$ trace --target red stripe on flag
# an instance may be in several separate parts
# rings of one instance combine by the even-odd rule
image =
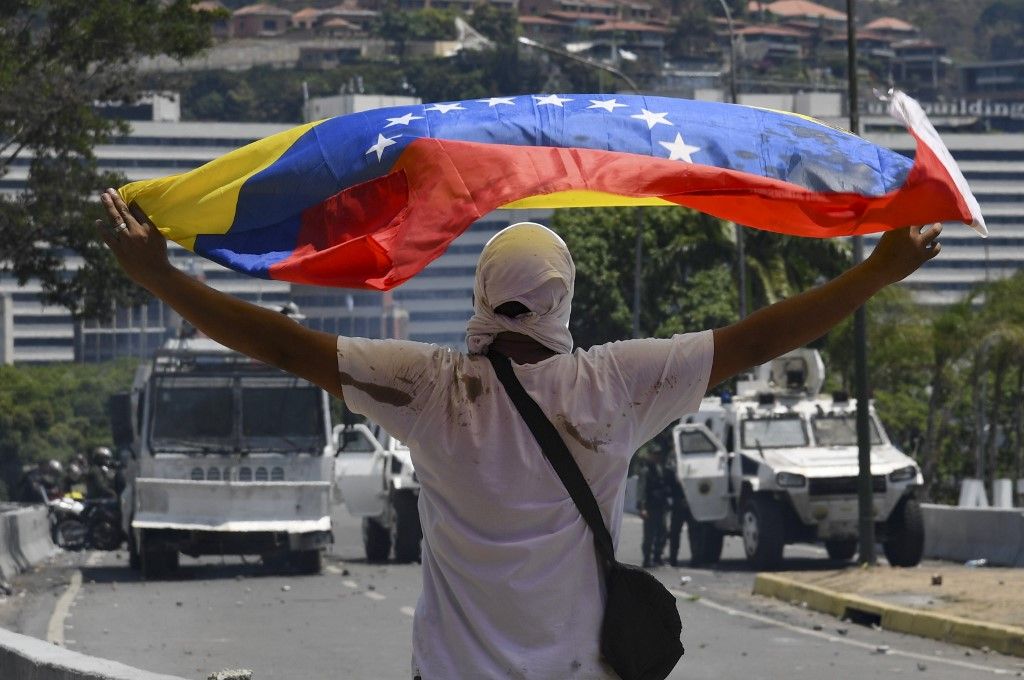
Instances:
[[[389,175],[346,190],[303,214],[303,225],[295,253],[270,268],[271,278],[310,284],[388,290],[411,278],[446,249],[471,223],[496,208],[524,198],[570,190],[589,190],[632,197],[657,197],[748,226],[804,237],[834,237],[877,232],[908,225],[953,220],[971,221],[969,210],[943,165],[927,146],[919,143],[915,163],[901,189],[875,198],[852,193],[819,193],[781,181],[727,169],[609,151],[499,145],[421,138],[408,144]]]

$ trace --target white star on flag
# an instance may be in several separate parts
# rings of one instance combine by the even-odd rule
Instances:
[[[454,110],[466,110],[458,103],[453,103],[449,104],[436,104],[424,110],[429,111],[438,111],[443,114],[447,113]]]
[[[365,153],[365,155],[376,152],[379,163],[381,161],[384,149],[392,145],[396,144],[395,139],[401,137],[401,135],[391,138],[386,137],[379,133],[376,143],[369,148]]]
[[[516,105],[512,97],[492,97],[485,99],[481,99],[475,100],[481,103],[487,103],[489,107],[494,107],[501,104],[512,105]]]
[[[412,120],[422,119],[423,117],[413,115],[412,113],[408,113],[400,117],[394,118],[386,118],[390,122],[384,127],[387,128],[396,125],[409,125]]]
[[[693,163],[691,155],[701,150],[702,148],[686,144],[681,134],[677,132],[675,139],[671,142],[659,141],[659,144],[669,151],[669,160],[681,160],[689,163]]]
[[[649,129],[651,129],[658,124],[673,125],[671,122],[665,119],[667,112],[659,113],[654,113],[645,109],[641,109],[642,113],[630,116],[631,118],[644,120],[647,124]]]
[[[617,103],[615,98],[608,100],[590,100],[591,104],[587,109],[602,109],[612,113],[615,108],[623,107],[628,109],[628,105]]]
[[[572,99],[566,98],[561,98],[557,95],[552,95],[540,96],[534,95],[537,105],[552,105],[561,108],[564,103],[573,101]]]

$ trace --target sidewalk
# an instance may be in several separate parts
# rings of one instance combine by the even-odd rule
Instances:
[[[1024,657],[1024,569],[974,568],[943,562],[929,562],[916,568],[902,569],[885,566],[870,568],[850,567],[846,569],[758,574],[754,589],[755,594],[765,595],[864,624],[878,624],[883,628]]]

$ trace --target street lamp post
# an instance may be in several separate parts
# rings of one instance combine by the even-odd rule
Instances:
[[[735,228],[737,255],[737,265],[739,281],[739,318],[745,318],[747,314],[747,283],[745,255],[745,234],[743,226],[733,223]],[[730,93],[730,103],[737,104],[736,49],[735,35],[731,12],[726,0],[719,0],[727,21],[730,43],[730,75],[729,79]]]
[[[871,565],[876,564],[872,475],[871,470],[871,442],[868,411],[869,407],[867,353],[867,328],[866,305],[862,305],[854,313],[854,367],[857,404],[856,416],[858,451],[858,495],[859,563]],[[851,132],[859,135],[859,111],[855,16],[855,0],[846,0],[847,14],[848,83],[849,119]],[[861,236],[854,236],[854,263],[860,263],[863,259],[863,240]]]

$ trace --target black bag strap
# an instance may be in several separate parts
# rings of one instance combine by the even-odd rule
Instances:
[[[590,487],[560,435],[541,409],[525,390],[515,375],[509,358],[491,350],[487,356],[511,400],[537,441],[542,451],[558,475],[594,535],[595,548],[608,567],[616,563],[611,535],[605,524],[599,507]]]

